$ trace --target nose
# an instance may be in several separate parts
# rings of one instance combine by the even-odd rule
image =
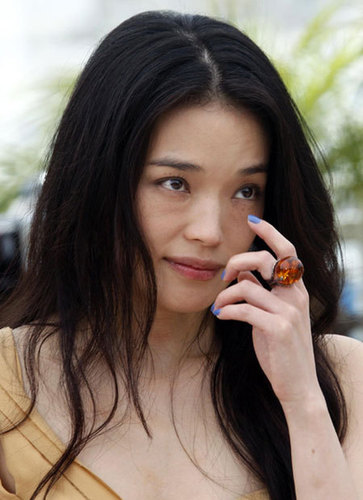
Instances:
[[[222,231],[222,209],[220,203],[217,199],[209,198],[204,198],[194,203],[189,212],[184,232],[185,238],[189,240],[197,240],[205,246],[218,246],[222,241],[223,232]]]

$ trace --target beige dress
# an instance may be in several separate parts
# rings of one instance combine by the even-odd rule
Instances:
[[[9,493],[2,485],[0,480],[0,500],[12,500],[16,499],[29,500],[30,496],[41,479],[61,455],[64,449],[63,444],[35,409],[30,416],[19,427],[0,437],[5,456],[6,467],[16,482],[16,494]],[[29,404],[29,399],[25,393],[19,361],[11,328],[0,329],[0,430],[9,428],[11,424],[19,421],[19,416],[24,415]],[[76,459],[52,489],[48,496],[49,500],[121,500],[120,496],[86,467],[79,462]],[[268,500],[267,490],[259,490],[235,500]]]

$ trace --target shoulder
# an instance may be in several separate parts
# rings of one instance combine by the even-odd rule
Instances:
[[[15,347],[14,340],[13,331],[10,327],[0,328],[0,368],[2,373],[10,367],[8,366],[14,366],[16,358],[15,353]]]
[[[354,408],[363,413],[363,343],[355,339],[339,335],[327,335],[324,340],[324,347],[336,375],[343,391],[347,404],[348,410]]]
[[[0,352],[1,366],[3,370],[6,368],[19,366],[19,352],[22,345],[22,340],[24,333],[27,330],[23,327],[12,329],[10,327],[0,328]]]
[[[25,325],[14,329],[7,327],[0,329],[0,386],[10,393],[28,394],[27,387],[24,375],[25,371],[24,366],[24,349],[27,337],[31,329],[28,325]]]
[[[336,361],[336,362],[344,360],[348,356],[363,356],[363,342],[353,338],[341,335],[331,334],[329,335],[325,335],[325,345],[327,349],[329,356],[331,356],[333,362]]]
[[[324,346],[326,351],[340,382],[344,385],[347,383],[351,384],[357,379],[362,379],[363,375],[363,342],[349,337],[338,335],[327,335],[324,339]]]
[[[3,327],[5,328],[0,328],[0,342],[1,346],[6,345],[9,341],[10,338],[11,340],[13,330],[9,327]]]
[[[28,400],[24,391],[21,369],[14,340],[13,331],[11,328],[2,328],[0,331],[0,429],[7,429],[9,425],[22,418],[23,413],[29,405]]]

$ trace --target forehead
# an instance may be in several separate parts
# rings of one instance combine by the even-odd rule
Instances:
[[[234,164],[239,163],[241,167],[251,163],[267,164],[269,153],[269,139],[260,121],[249,111],[218,103],[210,103],[203,106],[182,106],[171,110],[158,118],[151,135],[147,155],[147,162],[163,155],[172,156],[202,165],[212,163]]]

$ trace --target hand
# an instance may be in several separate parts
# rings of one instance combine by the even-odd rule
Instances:
[[[259,362],[283,408],[289,405],[308,401],[315,397],[322,397],[316,374],[310,322],[308,294],[302,279],[290,286],[274,286],[271,291],[265,290],[251,272],[257,270],[265,280],[269,280],[276,260],[269,251],[259,251],[238,254],[231,257],[225,269],[224,280],[230,282],[237,279],[237,283],[219,293],[214,304],[214,310],[220,310],[217,316],[220,320],[232,320],[243,321],[251,324],[254,348]],[[279,259],[288,256],[296,256],[296,251],[293,245],[270,224],[265,221],[255,223],[249,222],[250,227],[259,237],[263,239]]]

